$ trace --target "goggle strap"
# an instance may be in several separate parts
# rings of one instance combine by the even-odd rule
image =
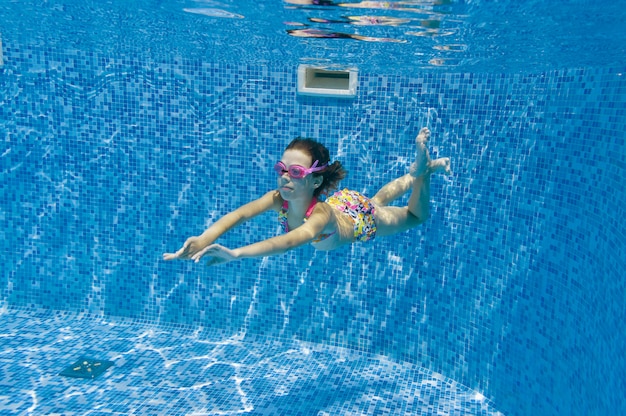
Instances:
[[[323,165],[318,167],[319,160],[316,160],[312,166],[308,169],[311,172],[316,172],[322,170],[326,168],[328,164]]]

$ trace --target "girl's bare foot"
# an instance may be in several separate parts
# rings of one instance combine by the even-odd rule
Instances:
[[[447,174],[452,174],[451,170],[450,166],[451,166],[450,158],[446,157],[442,157],[435,160],[430,161],[428,165],[428,173],[434,173],[443,172]]]

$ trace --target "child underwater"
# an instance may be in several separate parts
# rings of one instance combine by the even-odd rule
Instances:
[[[277,188],[221,217],[199,236],[190,236],[176,253],[163,253],[164,260],[189,259],[199,262],[202,257],[208,257],[208,266],[246,258],[278,255],[308,243],[320,250],[332,250],[343,245],[396,234],[411,229],[425,222],[429,218],[430,178],[433,173],[442,172],[450,174],[450,158],[431,160],[426,146],[431,132],[423,127],[416,138],[416,158],[408,173],[386,184],[371,199],[355,191],[345,189],[335,192],[322,202],[318,197],[336,189],[347,173],[339,161],[330,162],[329,151],[324,145],[312,139],[304,138],[293,139],[274,168],[278,176]],[[221,235],[248,220],[270,210],[276,211],[285,233],[245,246],[232,249],[214,243]],[[407,206],[401,207],[388,205],[393,201],[411,190]]]

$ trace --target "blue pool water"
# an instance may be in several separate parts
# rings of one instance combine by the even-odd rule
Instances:
[[[407,10],[369,9],[341,6],[295,6],[280,2],[175,1],[91,2],[0,2],[0,136],[0,256],[0,414],[146,415],[150,414],[347,415],[411,414],[601,415],[625,413],[626,342],[620,330],[626,316],[625,187],[626,96],[623,6],[567,2],[551,8],[538,2],[406,2]],[[247,260],[210,268],[185,262],[165,263],[160,258],[225,213],[272,188],[275,180],[272,167],[291,137],[302,135],[322,139],[350,172],[343,185],[371,195],[388,180],[407,171],[414,153],[413,137],[422,125],[432,129],[431,154],[452,157],[454,175],[433,177],[430,221],[411,232],[326,253],[306,246],[274,258]],[[301,63],[359,68],[358,96],[349,100],[296,95],[296,68]],[[280,232],[275,217],[267,214],[222,237],[224,246],[238,246]],[[59,373],[83,356],[113,361],[115,365],[94,380],[62,377]],[[295,26],[404,41],[368,42],[352,39],[302,39],[286,33]],[[356,15],[406,19],[396,26],[345,23]]]

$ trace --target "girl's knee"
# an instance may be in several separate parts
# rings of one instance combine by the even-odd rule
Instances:
[[[418,214],[414,213],[409,210],[407,218],[407,222],[410,227],[411,228],[416,227],[422,224],[427,221],[430,216],[430,212],[429,211],[421,212]]]

